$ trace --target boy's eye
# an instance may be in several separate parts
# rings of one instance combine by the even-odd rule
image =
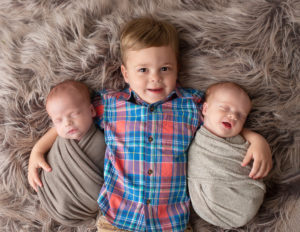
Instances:
[[[146,72],[148,70],[145,68],[141,68],[137,71],[142,72]]]
[[[166,67],[163,67],[162,66],[161,71],[166,71],[170,68]]]

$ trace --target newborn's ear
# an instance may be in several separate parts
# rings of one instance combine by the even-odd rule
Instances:
[[[94,107],[91,103],[90,108],[92,116],[93,117],[97,116],[96,115],[96,112]]]
[[[206,101],[205,103],[204,101],[202,109],[202,113],[205,117],[207,109],[208,105]]]

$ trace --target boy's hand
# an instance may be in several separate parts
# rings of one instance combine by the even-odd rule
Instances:
[[[250,178],[257,179],[265,177],[268,174],[272,167],[272,159],[271,152],[261,153],[262,154],[256,153],[251,148],[250,146],[245,157],[242,163],[242,166],[246,166],[252,159],[254,160],[253,165],[251,171],[249,175]]]
[[[56,128],[52,128],[48,130],[46,134],[44,134],[34,146],[31,152],[28,167],[28,178],[29,184],[33,187],[36,192],[38,191],[37,186],[38,186],[42,187],[42,183],[39,177],[38,173],[38,169],[42,168],[43,169],[48,172],[51,171],[51,168],[46,161],[44,157],[44,154],[50,149],[54,142],[57,136]]]
[[[47,163],[44,157],[44,154],[38,153],[33,150],[32,150],[29,161],[28,170],[28,179],[29,183],[36,192],[38,191],[38,190],[37,186],[42,187],[42,183],[39,177],[39,175],[38,170],[41,168],[46,171],[49,172],[51,171],[51,168]]]
[[[251,171],[249,175],[250,178],[257,179],[265,177],[268,174],[272,167],[272,157],[271,150],[268,143],[267,142],[262,136],[254,132],[247,130],[247,135],[243,132],[244,137],[250,142],[250,145],[248,149],[245,157],[241,165],[244,166],[248,165],[251,160],[253,159],[253,165]]]

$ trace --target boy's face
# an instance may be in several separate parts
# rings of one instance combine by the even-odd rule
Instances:
[[[49,100],[46,107],[49,115],[53,122],[59,136],[68,139],[74,139],[79,140],[86,134],[93,122],[93,118],[96,114],[93,106],[86,101],[82,101],[81,95],[72,95],[69,93],[63,93],[58,96],[55,96]]]
[[[223,138],[236,136],[240,133],[242,129],[248,114],[251,108],[251,104],[250,100],[245,93],[243,93],[234,89],[226,88],[220,88],[210,94],[208,101],[204,103],[202,112],[204,116],[204,126],[212,133],[218,136]]]
[[[176,86],[177,74],[177,60],[175,54],[173,50],[170,46],[163,46],[159,47],[151,47],[138,50],[134,51],[132,50],[126,51],[126,64],[121,66],[121,69],[125,82],[129,84],[130,87],[141,99],[150,104],[163,100],[174,90]]]

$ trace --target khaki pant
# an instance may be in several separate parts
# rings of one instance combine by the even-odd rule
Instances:
[[[124,232],[127,230],[123,230],[118,228],[114,226],[109,222],[107,220],[105,217],[106,216],[101,215],[103,216],[100,216],[97,222],[97,231],[100,232],[110,232],[114,231],[115,232]]]
[[[100,232],[126,232],[127,230],[118,229],[118,228],[110,224],[105,217],[106,216],[102,216],[104,215],[100,216],[97,222],[97,231]],[[193,232],[193,230],[191,226],[189,224],[184,231],[185,232]]]

